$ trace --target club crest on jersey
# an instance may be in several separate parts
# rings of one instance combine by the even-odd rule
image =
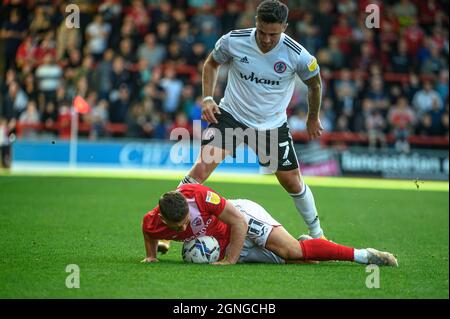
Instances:
[[[201,217],[196,217],[192,223],[192,224],[196,226],[200,226],[202,223]]]
[[[286,71],[287,67],[285,63],[281,61],[274,63],[274,68],[275,72],[280,73],[284,73]]]
[[[211,203],[216,205],[220,203],[220,197],[215,193],[208,191],[207,192],[206,202]]]

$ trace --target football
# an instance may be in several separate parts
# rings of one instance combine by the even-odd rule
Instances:
[[[220,253],[220,247],[218,241],[214,237],[208,236],[203,236],[198,238],[197,238],[190,241],[184,242],[182,250],[182,257],[185,262],[194,263],[210,263],[218,261]]]

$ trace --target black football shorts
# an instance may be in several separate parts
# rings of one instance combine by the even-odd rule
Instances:
[[[230,151],[232,156],[236,158],[235,149],[242,143],[247,144],[255,153],[258,157],[258,161],[261,166],[268,168],[273,171],[288,171],[298,168],[298,161],[287,123],[278,128],[270,130],[258,130],[250,128],[239,122],[229,113],[221,109],[221,114],[215,114],[218,124],[210,123],[204,131],[202,135],[202,145],[210,145]]]

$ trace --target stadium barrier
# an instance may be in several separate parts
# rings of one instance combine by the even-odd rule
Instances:
[[[408,153],[400,153],[391,148],[371,150],[366,147],[358,147],[354,146],[343,149],[324,147],[319,143],[311,143],[307,145],[295,144],[297,155],[299,159],[303,175],[310,176],[351,176],[384,178],[418,180],[448,180],[449,176],[449,155],[448,150],[424,149],[417,148],[412,150]]]
[[[89,141],[80,139],[77,143],[75,161],[71,163],[71,149],[70,141],[64,140],[49,141],[37,140],[16,140],[12,145],[12,171],[18,171],[25,169],[65,169],[84,168],[107,169],[148,169],[188,171],[197,157],[201,143],[164,141],[141,142],[134,140],[115,140]],[[236,158],[229,157],[217,168],[221,171],[234,172],[259,173],[259,168],[255,153],[243,147],[239,147],[236,154]]]
[[[66,140],[46,141],[16,140],[12,146],[12,171],[17,171],[29,169],[66,169],[83,168],[106,169],[136,169],[179,170],[188,171],[197,157],[200,148],[199,141],[189,142],[158,141],[144,142],[124,139],[120,141],[92,141],[80,140],[76,148],[76,156],[71,156],[70,142]],[[295,148],[300,164],[302,174],[306,176],[359,176],[385,178],[435,180],[448,180],[449,162],[449,154],[447,150],[414,149],[407,153],[398,153],[393,149],[375,150],[371,151],[366,147],[350,147],[343,149],[324,147],[318,142],[306,144],[295,144]],[[270,173],[260,167],[255,154],[252,150],[241,145],[237,150],[235,159],[229,155],[217,169],[222,172]]]
[[[330,145],[338,143],[351,145],[353,144],[368,145],[369,141],[368,135],[363,133],[341,132],[329,132],[323,134],[320,139],[320,143],[324,146]],[[445,136],[433,136],[411,135],[407,138],[411,146],[423,147],[427,147],[448,148],[449,144],[449,138]],[[306,132],[292,132],[293,141],[298,142],[306,143],[311,140]],[[392,134],[386,134],[386,142],[391,144],[395,143],[395,136]]]

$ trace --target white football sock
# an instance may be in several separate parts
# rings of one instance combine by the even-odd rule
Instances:
[[[361,264],[368,264],[368,253],[367,249],[354,249],[354,261]]]
[[[315,201],[312,193],[309,187],[305,183],[303,191],[298,194],[290,194],[294,201],[296,207],[298,211],[303,218],[306,224],[309,229],[309,235],[314,238],[318,238],[323,235],[323,231],[320,225],[320,222],[315,204]]]
[[[187,174],[179,184],[178,187],[182,186],[180,185],[189,184],[201,184],[198,181],[188,175]]]

